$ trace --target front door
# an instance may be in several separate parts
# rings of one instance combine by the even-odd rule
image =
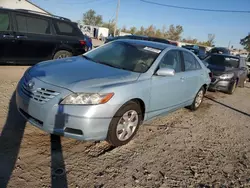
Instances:
[[[170,68],[175,70],[175,75],[171,76],[160,76],[154,75],[152,76],[151,87],[150,109],[148,114],[149,118],[162,114],[164,114],[181,106],[184,104],[186,100],[185,95],[185,89],[184,84],[185,86],[184,76],[185,72],[183,72],[183,65],[181,56],[181,52],[178,50],[171,50],[166,53],[166,54],[162,59],[159,64],[159,68]]]
[[[51,20],[44,17],[33,15],[18,13],[15,14],[16,30],[16,45],[18,49],[16,52],[16,56],[20,64],[21,63],[37,63],[40,61],[51,59],[54,51],[56,47],[56,38],[52,35]]]
[[[11,14],[6,11],[2,10],[0,10],[0,63],[14,63],[14,58],[15,44],[15,40],[13,30],[13,26],[11,16]]]

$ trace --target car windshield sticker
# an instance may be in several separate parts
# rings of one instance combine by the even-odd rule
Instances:
[[[228,57],[224,59],[227,61],[239,61],[239,59],[235,58],[228,58]]]
[[[145,47],[144,50],[150,51],[155,53],[159,53],[158,54],[162,51],[161,50],[149,47]]]

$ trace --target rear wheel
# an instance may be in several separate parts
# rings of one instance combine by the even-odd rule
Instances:
[[[122,107],[120,108],[111,121],[108,132],[107,139],[106,139],[111,145],[115,146],[119,146],[127,144],[134,136],[136,133],[142,120],[142,113],[139,105],[132,101],[126,104]]]
[[[53,58],[54,59],[60,59],[70,57],[72,56],[72,53],[68,51],[64,50],[59,50],[61,51],[56,52]]]
[[[197,110],[200,106],[202,102],[204,97],[205,91],[204,87],[202,87],[198,92],[196,95],[196,96],[192,104],[193,105],[188,106],[189,109],[193,111]]]

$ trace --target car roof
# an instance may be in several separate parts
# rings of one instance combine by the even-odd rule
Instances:
[[[50,14],[48,14],[36,11],[25,9],[14,9],[4,8],[0,7],[0,10],[2,10],[16,12],[30,14],[38,16],[47,17],[53,19],[55,19],[65,21],[72,22],[71,20],[67,18],[54,15]]]
[[[142,45],[147,46],[152,48],[156,48],[162,50],[166,49],[167,48],[179,48],[177,47],[176,47],[170,44],[168,44],[157,42],[144,40],[130,39],[119,39],[115,41],[120,41],[132,44]]]

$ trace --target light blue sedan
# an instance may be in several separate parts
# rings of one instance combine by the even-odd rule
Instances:
[[[192,52],[175,46],[153,42],[127,39],[114,41],[97,48],[81,56],[43,62],[35,65],[27,70],[19,82],[16,91],[17,106],[20,113],[33,125],[47,132],[81,140],[106,140],[114,146],[118,146],[123,145],[129,142],[137,132],[139,125],[158,116],[163,115],[183,107],[188,107],[192,110],[196,110],[202,102],[205,93],[210,83],[209,70]]]

